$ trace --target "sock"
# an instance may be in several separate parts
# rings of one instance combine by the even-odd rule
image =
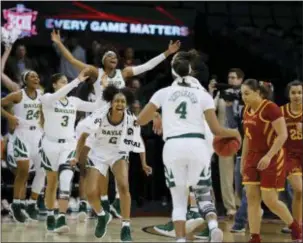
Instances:
[[[20,200],[20,204],[25,205],[26,200],[22,199],[24,200]]]
[[[86,203],[87,205],[87,201],[82,199],[81,199],[79,203]]]
[[[66,214],[62,212],[60,212],[58,218],[61,217],[65,217]]]
[[[31,199],[29,199],[28,204],[36,204],[37,200]]]
[[[129,227],[130,225],[130,221],[128,220],[122,220],[122,227],[126,226]]]
[[[101,196],[101,201],[108,201],[108,195],[104,195],[106,196]]]
[[[119,192],[117,190],[115,198],[118,199],[120,199]]]
[[[186,238],[184,237],[180,238],[178,238],[177,237],[176,242],[186,242]]]
[[[191,206],[190,209],[190,211],[198,213],[199,211],[197,206]]]
[[[213,219],[212,219],[208,222],[208,226],[210,231],[216,228],[218,228],[218,224],[217,220]]]
[[[48,208],[47,212],[47,216],[54,216],[54,210],[53,209],[49,210]]]
[[[102,212],[97,213],[97,216],[105,216],[106,215],[104,210],[100,211]]]
[[[13,203],[16,204],[20,204],[20,199],[13,199]]]

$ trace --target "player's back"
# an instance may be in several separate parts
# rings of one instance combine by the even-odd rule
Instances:
[[[205,126],[203,113],[210,104],[210,108],[213,108],[212,99],[208,93],[204,90],[198,89],[198,88],[175,85],[176,86],[171,86],[158,91],[159,98],[161,101],[162,112],[163,128],[163,136],[165,140],[170,137],[178,136],[192,133],[205,135]]]

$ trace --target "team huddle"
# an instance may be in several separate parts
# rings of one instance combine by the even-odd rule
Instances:
[[[15,220],[22,223],[32,220],[37,220],[37,199],[44,186],[46,177],[45,202],[47,210],[46,226],[48,231],[59,233],[69,233],[66,217],[74,172],[77,167],[80,171],[83,188],[79,216],[82,221],[86,218],[86,209],[88,202],[98,217],[94,235],[100,239],[105,235],[112,216],[109,205],[100,202],[100,196],[107,197],[108,177],[109,167],[113,173],[121,211],[113,210],[122,220],[120,237],[123,242],[132,240],[130,221],[131,201],[128,176],[128,157],[130,152],[145,154],[145,148],[140,129],[151,121],[161,123],[164,141],[163,158],[167,186],[170,190],[173,204],[172,220],[177,242],[186,242],[189,187],[196,209],[195,213],[208,224],[210,242],[223,242],[223,232],[218,226],[217,213],[211,193],[211,174],[210,165],[213,152],[212,142],[213,136],[237,138],[242,144],[242,162],[243,184],[247,187],[249,225],[251,234],[251,242],[260,242],[261,210],[261,200],[288,225],[292,232],[292,240],[302,241],[302,196],[294,201],[292,216],[284,204],[278,200],[278,191],[284,188],[286,173],[295,192],[302,190],[302,83],[298,81],[288,84],[290,103],[280,108],[270,100],[270,87],[266,84],[253,79],[248,79],[242,84],[241,91],[245,107],[243,121],[245,134],[243,141],[238,129],[228,129],[220,126],[216,114],[214,100],[194,76],[191,63],[192,57],[190,52],[180,51],[180,42],[171,43],[165,52],[141,65],[121,70],[117,69],[117,54],[111,50],[106,51],[101,57],[103,68],[98,68],[85,64],[74,58],[61,42],[59,33],[53,31],[52,38],[64,57],[80,71],[79,77],[69,83],[63,74],[54,74],[43,94],[39,89],[39,75],[31,69],[23,74],[24,89],[10,94],[2,99],[2,114],[14,129],[8,140],[8,162],[15,174],[14,195],[11,211]],[[156,92],[137,117],[130,108],[134,100],[133,93],[124,85],[126,79],[152,69],[172,54],[171,70],[174,81],[172,85]],[[85,82],[89,83],[93,88],[88,102],[67,94]],[[20,202],[24,197],[29,170],[36,170],[29,205],[24,211]],[[152,173],[152,169],[143,161],[142,166],[147,174]],[[78,110],[86,115],[76,124]],[[59,208],[59,215],[56,219],[54,211],[57,200]],[[11,113],[3,108],[11,105],[13,106]],[[161,115],[157,112],[161,108]]]

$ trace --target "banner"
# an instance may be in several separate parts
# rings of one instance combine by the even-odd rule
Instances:
[[[32,44],[49,45],[49,34],[53,28],[59,29],[63,32],[73,33],[81,39],[85,41],[97,40],[101,37],[115,44],[121,44],[129,46],[135,44],[137,49],[157,49],[167,43],[171,39],[180,39],[184,45],[191,34],[191,27],[194,22],[195,13],[194,10],[179,10],[163,9],[160,5],[153,8],[147,7],[125,6],[121,3],[95,2],[58,2],[39,2],[30,1],[21,3],[15,2],[2,2],[2,25],[8,29],[17,28],[22,30],[22,36],[29,36]]]

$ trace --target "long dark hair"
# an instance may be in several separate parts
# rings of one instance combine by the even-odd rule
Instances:
[[[104,100],[108,102],[112,102],[116,94],[121,93],[126,97],[127,106],[131,106],[134,103],[135,97],[131,89],[124,87],[126,88],[119,89],[115,86],[114,85],[110,85],[106,87],[102,95]]]
[[[242,83],[245,85],[246,85],[252,90],[256,92],[257,91],[259,91],[262,98],[264,99],[273,100],[273,87],[271,83],[270,82],[260,81],[259,81],[255,79],[247,79]]]

